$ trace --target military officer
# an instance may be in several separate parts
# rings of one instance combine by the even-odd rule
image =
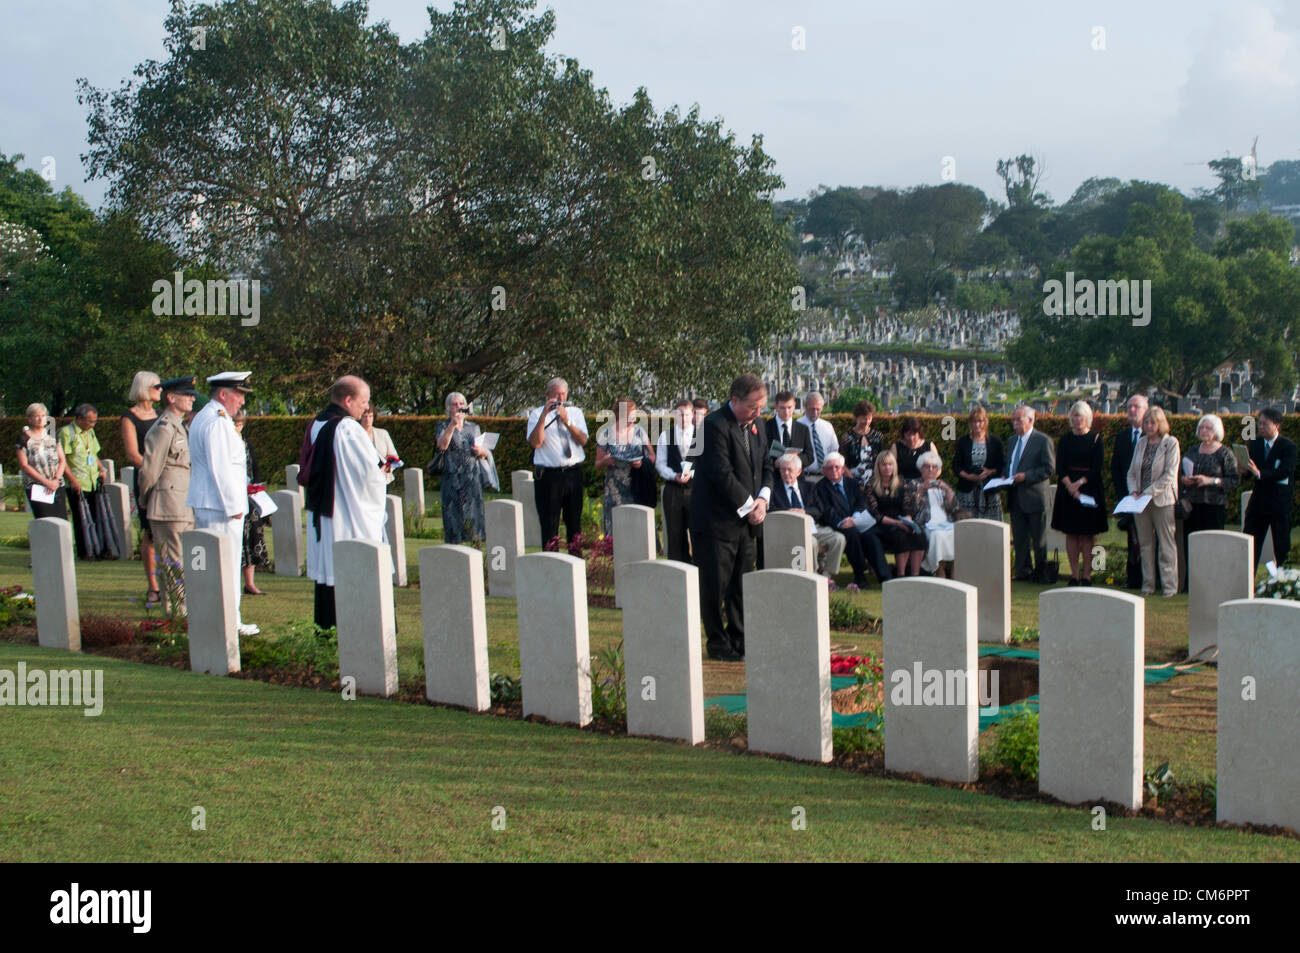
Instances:
[[[243,537],[243,521],[248,503],[245,455],[243,444],[233,424],[233,415],[244,404],[247,394],[252,392],[249,383],[251,372],[225,372],[207,378],[211,400],[194,417],[190,427],[191,478],[186,501],[193,508],[195,528],[212,530],[227,536],[230,541],[228,571],[235,590],[237,626],[240,635],[255,635],[260,631],[257,626],[243,623],[239,614],[240,586],[240,559]]]
[[[170,604],[170,593],[174,590],[183,598],[183,586],[180,569],[181,555],[181,534],[194,527],[193,513],[186,503],[191,473],[190,453],[184,418],[191,411],[196,395],[194,375],[171,378],[162,383],[162,398],[166,408],[146,434],[138,480],[139,502],[151,524],[161,573],[168,584],[163,586],[164,605]]]

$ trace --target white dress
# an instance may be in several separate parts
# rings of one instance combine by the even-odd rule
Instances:
[[[329,586],[335,585],[332,545],[336,541],[361,538],[386,544],[385,484],[379,453],[370,438],[358,422],[349,417],[341,420],[335,432],[334,442],[335,464],[334,515],[320,519],[320,538],[318,542],[310,511],[307,515],[307,573],[314,581]],[[325,422],[315,422],[312,429],[313,443]]]
[[[931,518],[926,527],[928,544],[926,554],[922,562],[922,568],[933,573],[941,562],[953,560],[955,555],[955,531],[954,524],[948,520],[944,507],[945,497],[943,490],[936,488],[927,489]]]

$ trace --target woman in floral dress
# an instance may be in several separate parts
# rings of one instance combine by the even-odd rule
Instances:
[[[645,431],[635,423],[637,407],[631,398],[626,397],[619,400],[614,411],[614,419],[599,430],[595,468],[605,472],[605,489],[603,501],[603,532],[608,536],[612,531],[612,512],[614,507],[637,502],[633,487],[634,472],[644,466],[654,467],[655,458]]]
[[[484,538],[484,508],[482,474],[479,458],[487,456],[487,451],[476,444],[482,433],[478,425],[465,419],[469,404],[463,394],[452,392],[446,399],[447,420],[438,425],[435,436],[436,450],[444,455],[440,481],[444,542],[449,543],[477,542]]]

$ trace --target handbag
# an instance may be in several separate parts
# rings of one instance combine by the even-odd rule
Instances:
[[[434,457],[426,464],[425,469],[426,473],[431,476],[439,475],[444,472],[445,460],[445,451],[436,451]]]
[[[1175,514],[1177,519],[1186,520],[1191,517],[1193,509],[1193,505],[1190,500],[1185,497],[1180,497],[1176,505]]]

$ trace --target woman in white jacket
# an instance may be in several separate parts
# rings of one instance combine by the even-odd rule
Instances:
[[[1136,516],[1142,566],[1142,595],[1153,595],[1155,590],[1156,547],[1158,542],[1160,580],[1165,598],[1177,594],[1179,577],[1175,539],[1175,506],[1177,502],[1177,481],[1180,465],[1180,449],[1178,440],[1172,436],[1166,415],[1161,407],[1151,407],[1142,419],[1142,436],[1135,447],[1127,478],[1128,489],[1135,497],[1149,494],[1152,498],[1143,511]]]

